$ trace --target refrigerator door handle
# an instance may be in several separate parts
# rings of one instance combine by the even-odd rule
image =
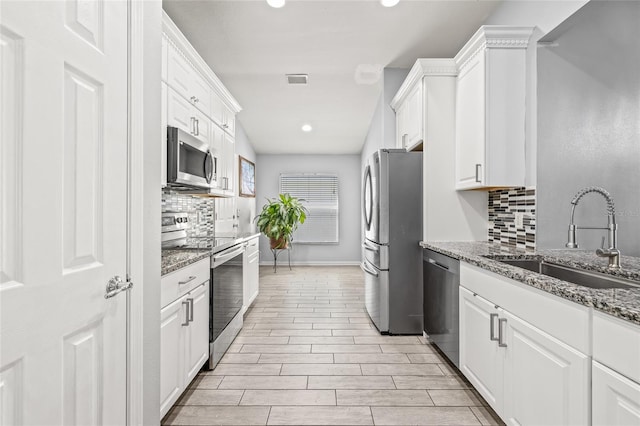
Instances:
[[[376,246],[372,245],[372,244],[365,240],[362,245],[362,247],[366,250],[378,253],[380,252],[380,248]]]
[[[360,266],[362,270],[366,273],[375,277],[378,277],[379,275],[377,272],[371,269],[367,266],[365,262],[361,262]]]

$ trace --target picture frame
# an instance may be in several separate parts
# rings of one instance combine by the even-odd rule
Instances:
[[[239,155],[239,197],[256,198],[255,181],[255,164],[249,160]]]

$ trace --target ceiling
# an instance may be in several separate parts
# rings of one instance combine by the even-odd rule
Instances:
[[[395,7],[385,8],[376,0],[349,0],[333,1],[289,0],[281,10],[272,8],[263,0],[236,0],[232,1],[200,0],[163,0],[163,7],[200,54],[243,107],[238,117],[257,153],[322,154],[355,154],[361,151],[381,90],[381,82],[358,83],[355,76],[358,65],[367,64],[382,67],[410,68],[417,58],[453,57],[496,7],[500,1],[467,1],[463,0],[429,1],[403,0]],[[288,86],[285,77],[286,73],[308,73],[309,81],[307,86]],[[314,130],[308,133],[301,131],[301,125],[310,123]]]

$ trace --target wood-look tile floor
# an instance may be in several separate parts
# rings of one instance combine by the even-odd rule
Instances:
[[[296,267],[291,271],[282,266],[275,275],[270,267],[260,267],[260,295],[245,316],[243,329],[215,370],[200,373],[163,421],[165,425],[485,425],[503,424],[467,381],[421,336],[381,336],[368,317],[364,305],[364,276],[358,267]]]

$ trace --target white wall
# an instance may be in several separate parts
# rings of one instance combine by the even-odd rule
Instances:
[[[538,122],[538,202],[537,221],[538,247],[561,248],[566,243],[571,199],[578,190],[588,186],[603,186],[614,197],[619,231],[619,246],[623,254],[640,256],[640,122],[640,82],[638,75],[640,60],[640,40],[638,36],[640,17],[640,3],[623,1],[590,2],[572,18],[567,30],[560,31],[552,46],[539,49]],[[587,194],[576,208],[576,225],[581,226],[605,226],[607,222],[604,198],[597,194]],[[578,230],[578,242],[583,249],[593,250],[600,246],[600,239],[607,231],[589,230]]]
[[[238,196],[236,208],[238,209],[240,215],[239,218],[239,232],[254,232],[256,229],[253,219],[256,215],[256,198],[247,198]],[[240,122],[236,119],[235,147],[236,153],[236,157],[241,156],[254,163],[256,163],[256,154],[254,149],[245,131]],[[235,182],[238,182],[238,189],[240,184],[237,177]],[[260,166],[256,165],[256,169]]]
[[[339,244],[294,244],[292,252],[292,263],[301,264],[352,264],[359,263],[360,257],[360,155],[258,155],[256,168],[257,206],[258,213],[266,202],[265,198],[272,198],[278,196],[279,182],[279,174],[284,173],[334,173],[338,175],[339,193]],[[269,248],[269,242],[263,235],[260,239],[260,255],[261,263],[272,264],[273,256]],[[286,263],[286,254],[283,253],[279,259]]]

